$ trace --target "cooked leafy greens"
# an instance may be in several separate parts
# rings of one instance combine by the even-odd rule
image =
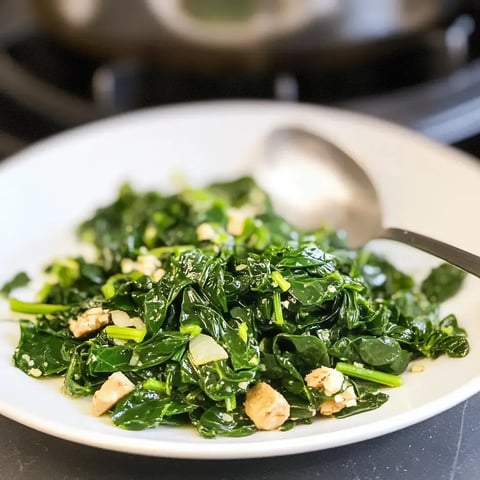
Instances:
[[[110,409],[114,425],[135,430],[165,425],[192,424],[203,437],[250,435],[258,429],[243,409],[247,392],[255,383],[266,382],[289,403],[289,418],[282,428],[287,429],[298,423],[307,422],[338,400],[324,388],[317,388],[306,381],[307,374],[323,366],[344,373],[342,391],[354,392],[354,400],[333,411],[333,416],[342,417],[378,408],[389,398],[377,385],[399,386],[411,360],[421,357],[464,357],[470,348],[465,333],[453,315],[439,316],[439,303],[458,292],[465,274],[446,264],[436,268],[420,286],[382,257],[366,250],[348,251],[342,234],[322,227],[314,231],[300,231],[274,212],[268,196],[248,177],[231,182],[214,184],[205,189],[189,189],[169,196],[154,192],[141,193],[124,184],[115,202],[100,209],[78,229],[81,239],[96,246],[96,261],[74,256],[47,266],[48,280],[38,295],[38,304],[11,299],[11,311],[34,314],[36,318],[20,320],[21,338],[14,355],[14,365],[33,376],[64,375],[64,392],[74,397],[93,395],[113,372],[122,372],[134,387]],[[94,319],[101,322],[91,330],[79,331],[81,319]],[[4,290],[6,294],[27,279],[20,273]],[[133,320],[128,324],[115,321],[114,317]],[[207,352],[197,349],[208,344]]]

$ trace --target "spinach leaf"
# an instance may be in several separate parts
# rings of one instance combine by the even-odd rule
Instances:
[[[89,372],[87,363],[88,361],[89,347],[81,344],[73,351],[72,356],[65,375],[63,389],[66,394],[75,397],[82,397],[93,394],[101,385],[106,380],[107,376],[100,374],[93,375]]]
[[[231,398],[244,393],[248,386],[254,379],[256,375],[256,368],[234,371],[232,370],[225,361],[215,361],[199,366],[192,364],[188,359],[184,359],[181,364],[183,381],[198,385],[209,398],[215,401],[230,401]]]
[[[354,386],[357,396],[357,405],[344,408],[339,412],[333,415],[337,418],[344,418],[361,413],[377,409],[385,403],[388,399],[388,395],[383,392],[379,392],[376,386],[364,381],[358,380],[352,381],[351,381]]]
[[[234,437],[241,437],[251,435],[257,430],[251,421],[241,410],[229,412],[227,412],[217,406],[213,406],[201,413],[200,417],[191,416],[192,422],[202,436],[206,438],[212,438],[217,436]]]
[[[144,369],[163,363],[175,356],[180,356],[185,349],[189,340],[189,336],[178,332],[162,332],[150,340],[137,344],[128,343],[124,345],[117,345],[111,346],[100,340],[101,341],[93,342],[88,355],[87,364],[91,374],[105,372],[126,371]]]
[[[148,428],[152,428],[161,425],[178,425],[186,422],[187,417],[182,416],[196,407],[190,404],[180,397],[175,398],[170,396],[162,395],[152,390],[145,390],[139,387],[121,400],[114,408],[112,414],[112,419],[115,425],[130,430],[140,430]]]
[[[218,341],[225,334],[227,326],[222,314],[210,306],[207,298],[199,293],[190,286],[183,291],[182,308],[179,319],[180,325],[184,327],[188,325],[196,325],[200,327],[202,331],[206,332]]]
[[[5,282],[3,286],[0,289],[0,294],[1,294],[7,297],[14,289],[22,287],[27,285],[30,281],[30,277],[24,272],[19,272],[9,281]]]
[[[312,370],[321,366],[330,366],[330,361],[325,343],[320,339],[316,337],[305,335],[280,334],[275,336],[273,343],[273,352],[278,358],[282,357],[291,361],[302,376],[304,376]]]
[[[432,270],[425,280],[421,283],[421,290],[432,303],[441,303],[453,296],[459,291],[467,274],[458,268],[446,263],[445,263]]]
[[[77,343],[74,340],[66,339],[43,332],[37,330],[35,324],[26,320],[21,320],[20,325],[21,335],[19,343],[14,354],[14,365],[26,373],[35,377],[61,374],[67,370]]]

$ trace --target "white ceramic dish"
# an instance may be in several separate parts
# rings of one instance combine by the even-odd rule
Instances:
[[[251,102],[201,104],[149,110],[104,121],[71,131],[35,145],[0,165],[0,284],[20,269],[35,274],[51,257],[74,252],[73,228],[96,207],[112,199],[119,184],[126,179],[141,188],[171,189],[171,175],[181,171],[191,184],[198,185],[251,172],[262,158],[261,144],[266,134],[276,126],[288,124],[303,125],[326,136],[352,154],[371,176],[378,189],[384,210],[386,224],[420,231],[480,254],[480,225],[473,215],[476,205],[480,205],[480,166],[472,159],[454,150],[433,143],[401,128],[359,115],[308,106]],[[186,458],[241,458],[280,455],[317,450],[364,440],[411,425],[448,409],[480,390],[480,281],[470,276],[462,292],[445,307],[458,314],[461,323],[469,332],[471,352],[466,359],[441,358],[432,362],[426,362],[423,374],[405,374],[405,386],[390,391],[391,400],[378,410],[341,420],[323,419],[287,432],[262,432],[246,438],[205,440],[191,429],[166,427],[138,432],[124,431],[112,426],[108,418],[97,419],[89,415],[89,400],[73,400],[61,395],[59,380],[37,381],[11,366],[11,357],[18,338],[18,325],[8,320],[5,302],[0,306],[0,413],[31,427],[62,438],[98,447],[140,454]],[[372,246],[386,253],[402,268],[419,276],[437,262],[432,257],[392,243],[378,242]]]

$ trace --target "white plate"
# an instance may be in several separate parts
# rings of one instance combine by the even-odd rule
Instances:
[[[29,148],[0,166],[0,247],[1,257],[0,284],[20,269],[35,273],[53,256],[72,253],[75,247],[72,234],[74,226],[97,206],[113,198],[119,184],[126,179],[141,188],[171,189],[171,176],[181,171],[190,183],[198,185],[247,173],[260,161],[262,140],[274,126],[295,123],[320,132],[354,155],[375,181],[383,205],[386,223],[419,231],[480,254],[480,226],[473,206],[480,205],[480,169],[474,160],[449,148],[438,145],[398,127],[359,115],[308,106],[250,102],[201,104],[149,110],[100,122],[68,132]],[[66,439],[102,448],[142,454],[186,458],[240,458],[292,454],[342,445],[378,436],[418,422],[445,410],[480,390],[480,308],[479,281],[471,276],[462,292],[446,307],[458,314],[461,323],[469,332],[471,352],[466,359],[441,358],[432,362],[424,361],[425,371],[420,374],[405,373],[405,387],[390,390],[391,400],[378,410],[345,419],[323,419],[287,432],[262,432],[246,438],[205,440],[191,429],[163,427],[139,432],[124,431],[113,426],[108,419],[90,417],[88,399],[74,400],[61,395],[59,380],[37,381],[11,366],[11,357],[18,338],[18,325],[7,321],[5,305],[0,317],[0,413],[38,430]],[[379,242],[373,247],[384,250],[401,267],[419,276],[437,262],[432,257],[392,243]]]

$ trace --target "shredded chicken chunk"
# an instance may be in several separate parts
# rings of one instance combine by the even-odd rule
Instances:
[[[85,310],[77,319],[71,319],[69,322],[69,327],[74,337],[79,338],[98,330],[109,323],[109,311],[105,310],[100,307],[96,307]]]
[[[357,406],[357,398],[353,386],[349,386],[342,392],[335,395],[333,399],[328,399],[322,402],[319,409],[321,415],[329,416],[340,411],[346,407]]]
[[[246,393],[245,412],[259,430],[273,430],[279,428],[288,418],[290,414],[290,405],[282,395],[265,382],[259,382]]]
[[[325,395],[330,396],[334,395],[342,389],[344,378],[343,374],[337,370],[329,367],[322,366],[322,367],[316,369],[306,375],[305,380],[307,386],[314,388],[323,388]]]
[[[133,390],[135,386],[122,372],[115,372],[109,377],[99,390],[96,391],[92,400],[92,414],[96,416],[100,416],[117,403],[122,398]]]

